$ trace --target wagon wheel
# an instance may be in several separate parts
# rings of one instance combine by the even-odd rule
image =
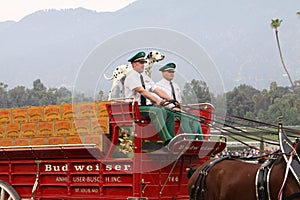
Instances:
[[[0,180],[0,200],[19,200],[21,199],[19,195],[13,187],[4,181]]]

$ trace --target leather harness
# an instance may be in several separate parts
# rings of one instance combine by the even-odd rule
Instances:
[[[257,171],[256,176],[255,182],[256,190],[256,196],[257,200],[271,200],[270,194],[270,190],[269,181],[271,171],[273,167],[275,161],[278,157],[278,153],[277,156],[266,161],[265,161]],[[292,160],[291,165],[289,169],[300,186],[300,167],[299,152],[295,152],[295,148],[298,150],[293,143],[288,138],[284,131],[280,127],[279,132],[279,138],[280,148],[284,158],[287,164],[288,156],[292,156]],[[201,199],[204,200],[205,195],[206,179],[207,175],[211,168],[221,161],[229,159],[235,159],[231,157],[227,156],[214,160],[202,168],[199,172],[194,183],[191,188],[190,195],[190,200],[197,200]],[[300,197],[300,192],[296,192],[286,197],[282,197],[282,200],[292,200],[295,198]]]
[[[219,158],[215,160],[214,160],[208,164],[204,166],[202,170],[200,170],[193,185],[192,185],[190,193],[190,200],[198,200],[199,192],[201,195],[201,199],[205,200],[204,199],[206,183],[206,177],[210,169],[218,163],[224,160],[228,159],[232,159],[231,157],[227,156],[225,157]],[[201,189],[200,187],[201,185]]]
[[[297,143],[293,143],[287,136],[285,132],[284,132],[282,128],[282,124],[280,122],[279,127],[279,138],[280,148],[283,154],[284,160],[285,158],[286,163],[288,163],[288,159],[292,156],[292,159],[291,164],[289,169],[292,173],[299,186],[300,186],[300,171],[299,148],[300,146],[299,141],[298,139]],[[300,197],[300,192],[296,192],[286,197],[281,198],[284,200],[291,200],[295,198]]]
[[[269,200],[270,198],[270,194],[269,183],[270,173],[272,169],[274,163],[276,159],[272,158],[273,159],[266,160],[261,166],[258,170],[256,174],[255,184],[256,188],[256,196],[257,200]]]

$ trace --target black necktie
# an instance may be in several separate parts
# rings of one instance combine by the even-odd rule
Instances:
[[[171,85],[173,99],[176,100],[175,92],[172,82],[170,80],[170,87]]]
[[[141,105],[146,105],[146,99],[142,94],[141,96],[141,103],[140,101]],[[142,75],[141,73],[140,77],[143,88],[145,89],[145,85],[144,80]]]

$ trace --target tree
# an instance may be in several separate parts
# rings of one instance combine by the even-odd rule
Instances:
[[[262,109],[266,110],[268,105],[267,102],[268,95],[268,91],[266,89],[263,89],[262,93],[261,91],[261,95],[263,100],[263,104]]]
[[[270,86],[269,92],[270,104],[273,104],[276,97],[277,91],[277,84],[275,81],[271,83]]]
[[[9,107],[19,107],[26,106],[28,101],[28,95],[24,86],[18,86],[8,91],[8,96],[10,104]]]
[[[33,82],[33,89],[29,89],[27,90],[29,98],[29,102],[34,106],[42,105],[46,105],[47,104],[46,97],[47,88],[44,86],[40,79],[38,79]]]
[[[5,89],[9,86],[8,85],[2,82],[0,82],[0,87]]]
[[[106,98],[103,90],[100,90],[98,93],[98,100],[104,100],[109,98],[107,96]]]
[[[89,101],[93,101],[92,97],[85,97],[84,93],[79,93],[75,95],[74,100],[72,97],[72,92],[65,87],[55,88],[51,88],[47,89],[39,78],[33,82],[33,89],[28,89],[23,86],[19,86],[7,91],[8,85],[0,81],[0,108],[18,107],[29,106],[36,106],[56,104],[67,103],[72,103],[72,100],[76,102]]]
[[[71,103],[72,101],[72,92],[66,88],[65,87],[61,87],[57,90],[56,91],[57,103]]]
[[[298,115],[297,108],[293,106],[294,102],[294,98],[293,94],[286,94],[281,98],[277,98],[272,106],[271,104],[267,112],[268,119],[267,117],[267,122],[270,123],[276,124],[278,122],[278,118],[279,116],[283,116],[283,120],[284,124],[289,125],[296,125],[300,123],[298,119]]]
[[[296,94],[295,91],[294,85],[290,75],[286,67],[284,62],[282,53],[281,48],[279,41],[279,38],[278,29],[281,24],[282,20],[276,19],[272,19],[271,22],[271,27],[275,30],[275,34],[277,43],[278,51],[279,49],[280,58],[281,62],[286,73],[287,74],[292,87],[294,94]]]
[[[4,108],[9,107],[9,101],[7,89],[8,85],[2,82],[0,82],[0,107]]]
[[[187,103],[200,103],[211,102],[211,95],[209,91],[209,89],[205,81],[193,79],[190,83],[188,82],[185,84],[183,92],[183,101]]]
[[[234,88],[233,91],[231,91],[226,93],[226,97],[228,105],[227,106],[227,110],[228,114],[232,115],[236,115],[241,117],[245,116],[247,112],[252,112],[252,114],[255,110],[255,101],[256,97],[260,92],[256,89],[250,86],[243,84],[239,86]]]

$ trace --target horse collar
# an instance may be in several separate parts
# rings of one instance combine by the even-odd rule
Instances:
[[[190,196],[190,200],[194,199],[197,200],[199,195],[198,196],[199,192],[201,195],[201,199],[204,200],[205,189],[206,185],[206,176],[207,176],[210,169],[218,163],[224,160],[228,159],[232,159],[231,157],[227,156],[225,157],[219,158],[210,162],[201,169],[198,174],[194,183],[191,188]]]
[[[293,159],[291,162],[290,169],[299,186],[300,186],[300,164],[298,154],[296,151],[296,148],[294,143],[289,139],[284,131],[283,131],[281,127],[279,130],[279,138],[280,148],[282,152],[286,163],[288,163],[290,156],[294,156],[291,158]],[[298,144],[299,146],[299,143]]]
[[[265,161],[257,171],[256,176],[255,182],[256,190],[256,196],[257,200],[269,200],[270,198],[270,194],[269,183],[270,173],[272,169],[275,159],[270,159],[266,161]]]

